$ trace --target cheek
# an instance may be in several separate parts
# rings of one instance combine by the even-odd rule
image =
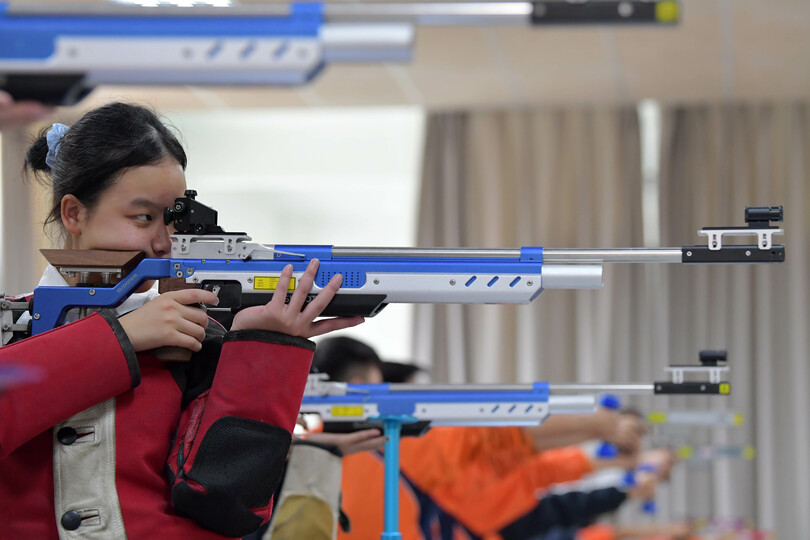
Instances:
[[[149,229],[141,228],[124,222],[120,223],[110,224],[106,227],[98,230],[92,239],[93,247],[97,249],[148,251],[151,237],[149,233]]]

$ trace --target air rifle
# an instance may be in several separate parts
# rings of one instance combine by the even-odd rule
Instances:
[[[647,420],[653,426],[652,439],[655,444],[674,447],[680,447],[687,441],[693,439],[695,430],[709,428],[713,431],[719,429],[740,427],[745,422],[742,414],[726,410],[670,410],[668,411],[656,411],[648,413]]]
[[[352,384],[328,381],[325,374],[310,374],[301,406],[301,413],[318,413],[324,421],[359,422],[370,421],[381,425],[386,439],[384,451],[384,518],[382,540],[400,539],[399,526],[399,444],[403,425],[427,421],[432,425],[457,426],[518,426],[539,424],[551,413],[593,412],[597,398],[593,395],[569,396],[550,396],[550,384],[544,382],[522,385],[423,385],[402,383],[382,384]]]
[[[706,374],[716,383],[700,381],[598,384],[562,384],[543,382],[520,384],[415,384],[408,383],[352,384],[328,380],[327,374],[314,373],[309,375],[301,409],[302,414],[318,414],[325,423],[350,423],[363,427],[381,426],[381,419],[390,416],[405,416],[409,421],[432,426],[508,426],[539,425],[549,414],[584,413],[595,411],[597,405],[611,409],[619,409],[619,395],[731,395],[730,383],[719,380],[720,374],[715,370],[728,371],[728,366],[678,366],[669,366],[666,371],[687,369]],[[605,445],[597,454],[607,459],[617,456],[619,450]],[[710,351],[717,355],[721,354],[725,360],[725,351]],[[701,358],[709,351],[701,351]]]
[[[668,372],[685,370],[704,375],[718,382],[680,380],[676,382],[662,381],[649,383],[577,384],[562,384],[543,382],[520,384],[417,384],[408,383],[353,384],[328,380],[327,374],[313,373],[308,376],[301,413],[318,413],[325,422],[358,422],[391,415],[405,415],[416,421],[428,421],[434,426],[462,426],[535,425],[541,423],[549,414],[591,412],[599,405],[611,409],[619,409],[618,395],[731,395],[730,383],[722,380],[722,374],[728,371],[726,351],[701,351],[700,355],[703,365],[675,365],[665,368]]]
[[[17,99],[31,99],[51,104],[72,105],[98,85],[301,85],[313,79],[328,62],[381,62],[410,60],[416,25],[525,25],[538,26],[568,24],[670,24],[678,22],[680,9],[678,0],[595,0],[589,1],[537,0],[520,2],[348,3],[296,2],[288,4],[255,4],[234,6],[152,7],[95,4],[0,2],[0,87]]]
[[[671,375],[672,381],[653,382],[651,391],[642,392],[640,387],[636,394],[704,394],[729,395],[731,391],[730,383],[722,381],[722,375],[728,371],[727,360],[727,351],[704,350],[699,353],[700,365],[671,365],[665,369]],[[596,456],[603,459],[611,459],[617,457],[619,453],[619,449],[611,443],[603,442],[597,447]],[[621,407],[621,401],[616,394],[611,393],[602,395],[599,402],[600,406],[618,411]],[[636,485],[636,474],[640,472],[655,473],[655,468],[649,465],[643,465],[635,471],[628,471],[624,478],[625,487],[632,487]],[[647,500],[642,503],[642,512],[649,514],[656,514],[656,505],[654,500]],[[708,375],[708,381],[685,381],[685,373],[703,375]]]
[[[710,386],[706,383],[686,381],[679,377],[679,382],[626,384],[553,384],[544,381],[527,384],[472,384],[460,385],[391,383],[387,384],[353,384],[331,381],[326,374],[309,374],[300,412],[319,414],[325,422],[368,423],[381,426],[387,438],[384,455],[385,479],[384,493],[385,507],[383,540],[398,538],[399,443],[403,426],[411,423],[426,422],[433,426],[520,426],[540,424],[550,414],[594,412],[599,393],[644,395],[655,394],[706,394],[711,388],[715,394],[728,394],[731,389],[718,379],[717,386]],[[670,366],[679,374],[684,368],[709,372],[712,379],[720,376],[715,370],[727,371],[727,366]],[[712,355],[701,354],[701,360],[721,356],[717,351]],[[654,507],[647,502],[648,511]]]
[[[604,263],[673,263],[696,264],[735,263],[783,263],[786,247],[772,243],[773,236],[784,232],[769,222],[783,220],[782,207],[747,207],[744,214],[748,227],[705,228],[697,233],[709,237],[708,243],[677,248],[575,249],[545,249],[537,246],[514,249],[476,249],[337,247],[326,245],[267,245],[253,242],[244,232],[225,232],[217,223],[217,211],[195,200],[196,192],[190,190],[164,212],[164,222],[175,225],[170,258],[148,259],[143,253],[84,250],[42,250],[47,260],[64,274],[80,278],[76,287],[36,287],[29,309],[32,315],[30,335],[39,334],[62,324],[69,309],[117,307],[145,281],[172,277],[182,287],[200,287],[215,292],[220,300],[216,309],[237,309],[269,302],[284,266],[293,265],[292,292],[311,259],[318,258],[321,264],[306,302],[311,301],[336,273],[344,276],[339,290],[322,315],[326,316],[374,316],[389,303],[411,303],[528,304],[545,289],[601,289]],[[723,240],[729,236],[756,236],[756,245],[727,245]],[[11,333],[2,326],[2,343],[7,343]]]
[[[755,459],[756,455],[756,448],[752,445],[733,445],[717,445],[701,446],[683,445],[677,448],[678,458],[692,465],[706,465],[716,460],[723,459],[740,459],[748,461]]]

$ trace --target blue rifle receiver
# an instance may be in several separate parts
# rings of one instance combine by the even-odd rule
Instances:
[[[0,88],[19,100],[28,99],[67,106],[78,102],[97,85],[301,85],[313,79],[328,62],[385,62],[410,60],[416,25],[525,25],[540,26],[566,24],[677,24],[680,13],[678,0],[614,0],[582,1],[538,0],[531,2],[372,3],[339,3],[303,2],[230,6],[146,7],[116,4],[0,2]]]
[[[596,289],[602,287],[602,267],[605,262],[642,263],[772,263],[785,261],[785,246],[772,244],[772,236],[784,232],[768,222],[782,219],[782,207],[745,208],[749,227],[706,228],[698,233],[709,236],[709,244],[678,248],[574,249],[545,249],[537,246],[512,249],[377,248],[318,245],[268,245],[255,243],[244,233],[225,232],[217,223],[217,212],[196,200],[196,192],[190,190],[165,211],[164,222],[175,225],[170,259],[147,259],[142,253],[68,250],[42,250],[47,260],[65,275],[78,276],[78,287],[37,287],[32,298],[32,336],[62,325],[68,310],[118,306],[145,281],[172,277],[175,288],[196,287],[216,292],[220,303],[214,309],[234,311],[249,306],[266,304],[272,297],[282,271],[286,265],[293,265],[289,296],[311,260],[317,258],[321,264],[306,302],[311,301],[336,273],[344,276],[340,289],[322,315],[327,316],[374,316],[389,303],[529,304],[545,289]],[[724,236],[757,236],[755,245],[723,245]]]

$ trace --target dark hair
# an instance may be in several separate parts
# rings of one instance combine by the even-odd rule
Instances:
[[[347,337],[336,337],[325,339],[318,343],[314,355],[312,364],[319,372],[329,374],[330,380],[346,382],[355,375],[362,374],[372,366],[380,366],[381,361],[375,350],[359,340]]]
[[[49,150],[46,135],[50,127],[43,129],[26,153],[26,167],[34,172],[38,180],[52,184],[52,207],[44,224],[60,223],[61,201],[65,195],[72,194],[88,209],[92,209],[103,192],[112,185],[126,169],[139,166],[156,165],[168,157],[173,157],[185,170],[187,163],[185,151],[175,135],[151,110],[141,106],[117,102],[89,111],[65,133],[51,167],[45,162]]]
[[[411,382],[411,378],[418,373],[424,371],[418,366],[411,363],[403,363],[397,362],[385,361],[381,363],[382,376],[385,383],[404,383]]]

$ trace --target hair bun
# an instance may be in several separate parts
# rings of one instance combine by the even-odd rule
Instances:
[[[26,153],[26,163],[28,167],[35,171],[43,171],[50,172],[50,168],[46,162],[46,158],[48,153],[48,146],[46,137],[47,129],[44,129],[38,136]]]

